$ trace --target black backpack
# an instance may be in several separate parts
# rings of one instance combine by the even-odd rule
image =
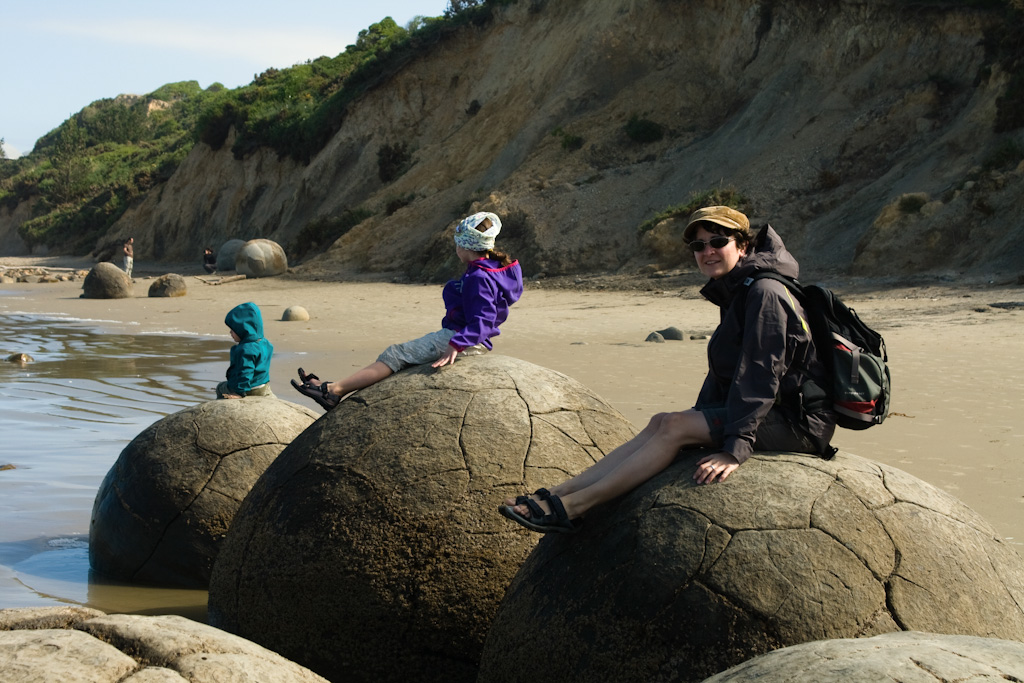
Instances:
[[[837,417],[837,426],[859,430],[882,423],[887,415],[891,393],[891,381],[884,341],[881,335],[868,326],[829,289],[816,285],[802,285],[797,281],[772,271],[758,271],[744,281],[744,285],[748,286],[758,279],[774,279],[786,285],[796,296],[804,308],[819,357],[826,367],[829,386],[824,387]]]

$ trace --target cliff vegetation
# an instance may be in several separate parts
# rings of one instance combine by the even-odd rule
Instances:
[[[364,30],[342,54],[257,74],[249,85],[234,89],[187,82],[167,85],[152,93],[93,102],[42,138],[27,157],[0,161],[0,251],[110,255],[119,239],[134,234],[141,259],[194,260],[204,244],[266,236],[286,246],[297,273],[315,277],[443,277],[456,266],[450,244],[451,223],[469,210],[496,210],[506,223],[502,239],[531,275],[687,268],[677,249],[679,224],[695,206],[712,200],[731,204],[777,228],[810,271],[879,275],[894,273],[1013,272],[1024,269],[1017,247],[1024,230],[1024,0],[843,0],[825,5],[789,0],[753,4],[729,0],[451,0],[443,17],[418,18],[403,28],[388,17]]]

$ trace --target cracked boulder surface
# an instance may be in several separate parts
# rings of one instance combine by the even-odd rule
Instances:
[[[999,639],[902,631],[859,639],[840,639],[800,644],[768,653],[707,679],[704,683],[781,683],[785,681],[814,681],[818,683],[875,683],[879,681],[927,681],[933,683],[1024,681],[1024,643]]]
[[[0,681],[49,681],[107,683],[223,683],[229,681],[237,683],[326,683],[325,679],[267,649],[224,631],[178,616],[108,615],[97,610],[79,607],[48,607],[0,610]]]
[[[794,454],[756,454],[723,483],[701,486],[692,482],[696,461],[708,450],[681,455],[669,468],[629,494],[589,513],[578,535],[542,538],[510,586],[488,635],[480,668],[480,681],[512,680],[526,670],[539,681],[699,681],[767,651],[811,641],[869,636],[898,631],[922,631],[1024,641],[1024,562],[982,518],[954,497],[902,471],[842,452],[830,461]]]
[[[240,509],[216,563],[210,585],[209,622],[267,646],[335,681],[473,681],[488,626],[510,581],[538,539],[497,514],[500,501],[578,473],[636,433],[633,425],[609,404],[567,376],[524,361],[491,353],[434,370],[429,365],[409,368],[348,398],[299,436],[266,471]]]
[[[266,396],[208,401],[164,417],[140,433],[124,449],[101,483],[94,503],[90,526],[89,549],[90,566],[101,575],[127,582],[206,589],[216,554],[239,505],[258,478],[289,442],[315,421],[318,414],[307,408]]]

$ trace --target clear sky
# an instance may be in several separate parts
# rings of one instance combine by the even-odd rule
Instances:
[[[402,27],[416,16],[440,16],[448,6],[447,0],[300,0],[269,2],[263,0],[177,0],[173,3],[142,0],[14,0],[3,3],[0,13],[0,134],[9,157],[30,152],[36,140],[91,102],[125,93],[146,94],[168,83],[195,79],[204,89],[216,81],[229,88],[243,86],[268,67],[283,68],[325,55],[334,57],[355,41],[359,31],[389,15]]]

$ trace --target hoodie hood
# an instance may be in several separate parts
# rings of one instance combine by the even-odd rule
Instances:
[[[751,252],[746,256],[727,274],[717,280],[710,280],[701,290],[701,294],[711,302],[724,308],[728,306],[739,286],[754,272],[763,270],[772,271],[797,280],[799,273],[799,265],[795,258],[786,248],[780,236],[771,226],[766,224],[756,235],[751,244]]]
[[[237,306],[230,310],[225,319],[225,324],[239,336],[241,342],[252,342],[263,338],[263,322],[259,308],[253,303],[249,302]]]

